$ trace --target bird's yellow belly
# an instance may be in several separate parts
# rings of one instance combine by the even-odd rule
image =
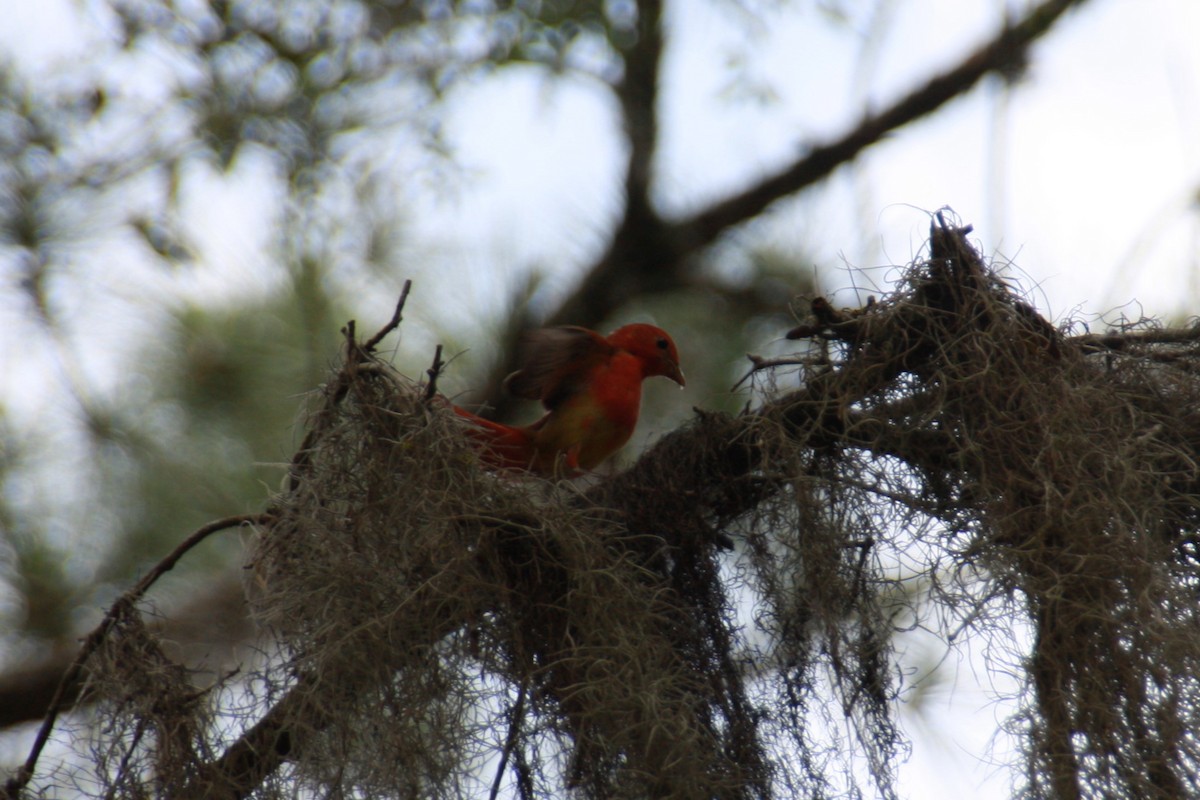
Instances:
[[[563,454],[582,470],[594,469],[630,439],[636,424],[636,406],[631,413],[617,413],[593,403],[580,403],[570,407],[561,407],[536,434],[535,446],[538,451],[538,461],[552,463]]]

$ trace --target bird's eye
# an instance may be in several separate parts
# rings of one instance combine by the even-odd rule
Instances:
[[[656,340],[656,346],[660,349],[664,350],[668,349],[668,342],[666,338],[661,337]]]

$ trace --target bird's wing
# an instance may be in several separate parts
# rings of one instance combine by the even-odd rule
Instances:
[[[506,389],[514,396],[532,400],[540,400],[547,409],[553,410],[569,398],[587,388],[587,383],[595,367],[613,355],[617,349],[597,333],[582,327],[564,326],[537,330],[527,333],[522,340],[523,353],[521,369],[509,375],[505,382]]]

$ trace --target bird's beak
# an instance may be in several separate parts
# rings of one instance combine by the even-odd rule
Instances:
[[[681,388],[686,387],[686,381],[683,372],[677,363],[671,363],[668,370],[664,375],[681,386]]]

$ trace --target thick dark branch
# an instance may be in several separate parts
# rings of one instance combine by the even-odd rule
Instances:
[[[293,753],[297,745],[294,733],[319,730],[326,725],[325,712],[310,702],[311,694],[303,679],[273,706],[259,721],[228,747],[218,759],[202,766],[193,784],[195,796],[218,800],[240,800],[250,794]]]
[[[863,150],[901,127],[935,111],[972,88],[989,73],[1008,74],[1024,63],[1030,46],[1047,32],[1064,12],[1086,0],[1047,0],[1018,23],[1005,29],[993,40],[971,54],[956,67],[935,77],[887,109],[864,120],[858,127],[835,142],[819,147],[770,178],[678,225],[675,235],[694,249],[708,245],[725,231],[756,216],[776,201],[822,180],[840,166],[851,161]]]
[[[213,582],[202,591],[192,594],[177,608],[170,608],[161,618],[150,621],[148,627],[154,637],[167,641],[187,652],[199,652],[208,656],[215,652],[232,652],[232,645],[253,636],[254,628],[245,612],[243,587],[239,575],[231,575]],[[79,642],[64,640],[48,647],[42,652],[0,674],[0,729],[42,719],[78,652]],[[76,701],[80,687],[80,680],[66,683],[59,702],[68,706]]]
[[[684,261],[673,241],[670,229],[653,208],[650,188],[659,127],[657,116],[660,67],[664,48],[661,1],[649,0],[638,4],[637,39],[624,53],[625,75],[617,89],[629,151],[624,182],[624,211],[607,252],[590,271],[579,288],[544,323],[548,325],[569,324],[595,326],[635,297],[677,287],[681,282],[679,270]],[[514,410],[513,399],[500,393],[489,397],[493,417],[509,418]],[[517,368],[515,349],[492,375],[487,385],[498,391],[502,377]]]
[[[625,208],[608,251],[584,280],[582,285],[548,320],[549,324],[572,324],[595,325],[636,296],[677,286],[680,281],[679,270],[683,260],[667,225],[653,208],[651,197],[651,181],[659,127],[657,117],[660,70],[664,47],[661,1],[639,2],[637,43],[625,52],[625,76],[617,91],[630,150],[625,179]]]
[[[0,729],[21,723],[43,719],[78,652],[78,645],[62,643],[0,676]],[[63,704],[74,702],[80,689],[78,680],[64,684],[58,701]]]
[[[660,67],[664,44],[662,25],[662,10],[660,0],[644,0],[638,4],[637,41],[624,55],[625,75],[617,91],[623,113],[625,130],[630,148],[626,179],[627,216],[629,209],[647,201],[658,133],[657,107]]]

